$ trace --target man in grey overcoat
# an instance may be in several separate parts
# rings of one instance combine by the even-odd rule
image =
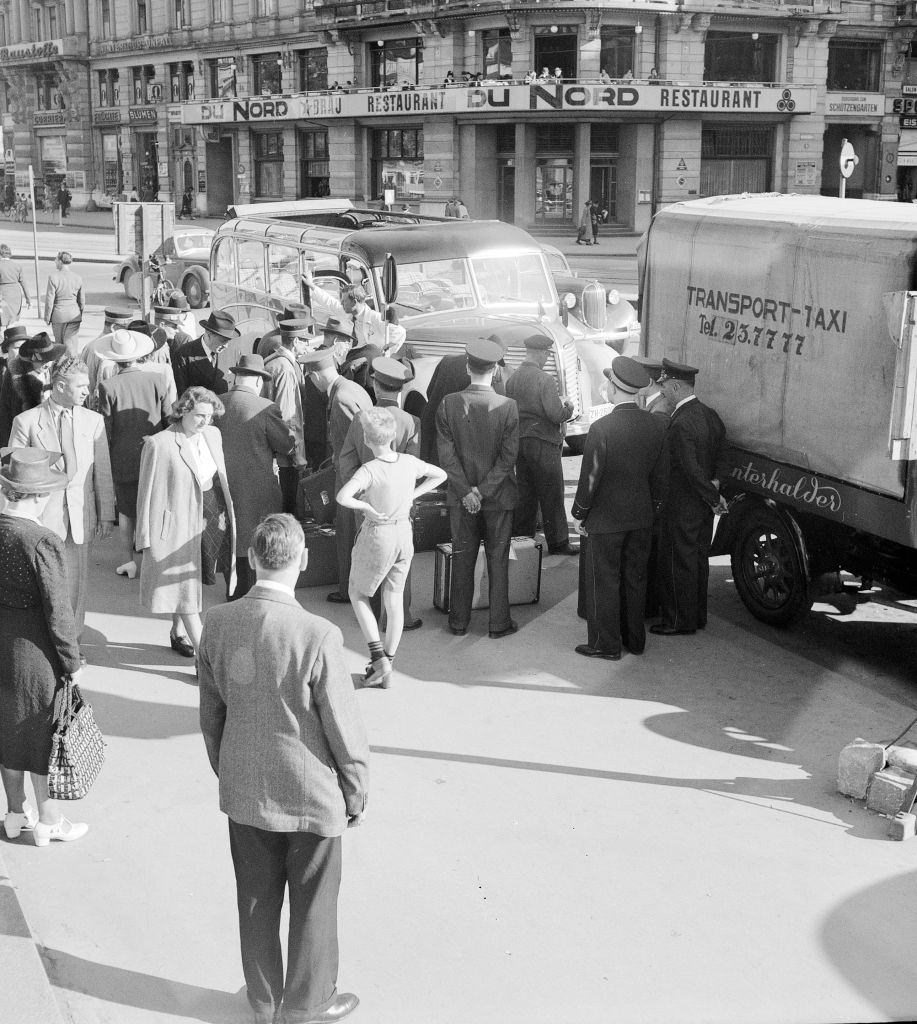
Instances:
[[[219,780],[220,808],[229,818],[230,847],[236,876],[243,971],[256,1024],[333,1024],[358,1005],[357,996],[338,992],[337,900],[341,876],[341,834],[363,821],[367,799],[369,750],[350,675],[345,665],[342,634],[335,625],[306,611],[297,602],[293,588],[308,559],[302,530],[292,515],[272,514],[255,528],[248,551],[258,582],[242,600],[210,608],[206,616],[199,650],[200,722],[210,762]],[[289,888],[289,936],[285,977],[279,932],[285,889]]]

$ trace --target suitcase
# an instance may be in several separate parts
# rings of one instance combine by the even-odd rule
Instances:
[[[297,494],[297,516],[301,519],[311,517],[318,524],[325,524],[333,522],[336,512],[335,468],[330,462],[313,473],[300,477]]]
[[[540,598],[541,570],[544,544],[529,537],[512,538],[509,566],[509,595],[510,605],[537,603]],[[437,545],[435,553],[433,601],[435,608],[448,613],[451,605],[452,561],[452,543],[442,543]],[[472,609],[489,608],[487,563],[482,543],[479,549],[475,567]]]
[[[445,491],[438,490],[419,496],[412,509],[411,516],[413,527],[414,552],[434,550],[438,544],[448,542],[451,536],[449,511],[446,501]]]
[[[327,526],[320,526],[310,523],[302,523],[305,536],[305,542],[309,555],[306,571],[300,573],[296,588],[321,586],[338,583],[338,572],[334,529]]]

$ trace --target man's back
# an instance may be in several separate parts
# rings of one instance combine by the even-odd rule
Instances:
[[[716,467],[725,438],[725,427],[719,415],[711,408],[694,398],[680,406],[673,412],[669,432],[669,447],[671,455],[671,485],[672,495],[692,496],[710,505],[716,504],[719,496],[711,482],[716,476]]]

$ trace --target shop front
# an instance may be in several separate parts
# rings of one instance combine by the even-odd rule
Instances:
[[[156,106],[131,106],[128,110],[131,140],[133,183],[133,187],[141,201],[157,201],[160,188],[160,175],[159,148],[157,124],[158,120],[158,112]]]
[[[882,189],[879,160],[882,124],[886,103],[884,93],[843,93],[830,91],[826,93],[822,170],[821,195],[839,196],[841,178],[840,155],[845,141],[852,145],[857,161],[845,186],[846,198],[875,198]]]

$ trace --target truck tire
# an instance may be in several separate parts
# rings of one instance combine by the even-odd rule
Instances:
[[[731,554],[732,574],[741,600],[754,617],[771,625],[786,625],[808,612],[813,601],[804,558],[792,528],[780,515],[768,508],[759,508],[749,513],[737,527]]]

